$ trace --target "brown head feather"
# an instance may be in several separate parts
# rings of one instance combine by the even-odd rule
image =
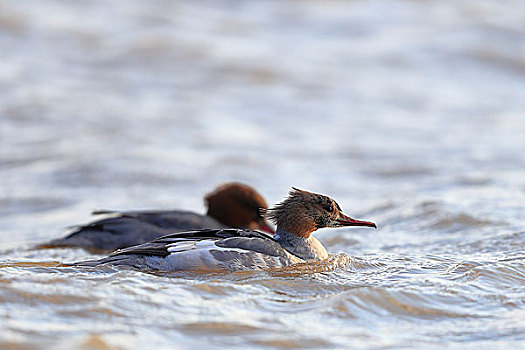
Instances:
[[[261,229],[268,231],[269,226],[264,219],[264,215],[261,214],[261,209],[267,209],[267,204],[263,197],[251,187],[247,185],[239,183],[226,183],[218,187],[212,192],[205,196],[205,201],[208,208],[207,214],[228,226],[236,228]]]
[[[304,237],[308,237],[311,233],[319,228],[326,227],[331,220],[335,220],[339,215],[340,207],[334,200],[329,197],[323,195],[302,190],[292,187],[288,197],[282,202],[267,210],[268,218],[277,225],[278,229]]]

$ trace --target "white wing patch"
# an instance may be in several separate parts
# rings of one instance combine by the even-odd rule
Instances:
[[[170,253],[177,253],[184,252],[192,250],[206,250],[211,249],[223,251],[230,251],[232,252],[245,253],[250,251],[245,249],[239,248],[235,248],[227,247],[229,248],[220,247],[216,245],[214,240],[207,240],[193,241],[181,240],[181,241],[168,244],[167,247],[167,251]]]
[[[183,240],[167,244],[167,250],[170,254],[166,257],[152,256],[145,257],[147,265],[157,269],[171,271],[177,270],[224,271],[263,269],[271,267],[279,267],[291,264],[295,257],[290,255],[285,258],[281,258],[264,254],[258,253],[254,251],[235,247],[220,247],[215,244],[216,240],[196,240],[194,241]]]
[[[167,251],[171,253],[183,252],[185,251],[192,250],[197,248],[197,244],[198,242],[193,241],[189,241],[185,240],[187,241],[182,241],[168,244],[167,247]]]

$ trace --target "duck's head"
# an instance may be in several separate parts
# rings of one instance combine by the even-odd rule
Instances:
[[[364,226],[377,228],[376,224],[372,222],[357,220],[343,214],[339,205],[331,198],[327,196],[302,190],[292,187],[288,197],[282,202],[267,210],[267,214],[270,220],[276,224],[277,229],[304,237],[308,237],[311,233],[320,228],[329,227]]]
[[[205,196],[205,202],[208,209],[207,214],[224,224],[231,227],[265,231],[270,233],[274,233],[273,228],[268,224],[264,218],[263,212],[267,207],[267,203],[257,191],[248,185],[237,183],[226,183],[218,187],[212,192]]]

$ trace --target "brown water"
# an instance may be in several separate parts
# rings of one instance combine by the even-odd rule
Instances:
[[[525,6],[522,1],[269,1],[261,2],[81,1],[0,1],[0,348],[29,349],[233,348],[242,349],[340,348],[369,349],[404,348],[525,349]],[[322,263],[270,271],[223,274],[149,274],[129,269],[68,267],[61,264],[93,257],[81,249],[34,250],[33,245],[63,235],[67,226],[88,221],[91,209],[185,208],[203,212],[202,196],[222,181],[239,180],[253,185],[272,203],[282,200],[291,185],[327,194],[337,199],[347,214],[379,223],[378,231],[363,229],[320,230],[316,235],[333,255]]]

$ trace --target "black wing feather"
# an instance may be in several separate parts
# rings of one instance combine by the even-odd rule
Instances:
[[[167,249],[169,244],[181,241],[217,240],[221,240],[227,238],[239,237],[267,239],[274,241],[270,235],[257,231],[253,231],[237,229],[205,229],[203,230],[199,230],[183,232],[168,234],[146,243],[118,250],[110,254],[108,257],[123,255],[139,254],[143,255],[166,256],[170,254]]]

